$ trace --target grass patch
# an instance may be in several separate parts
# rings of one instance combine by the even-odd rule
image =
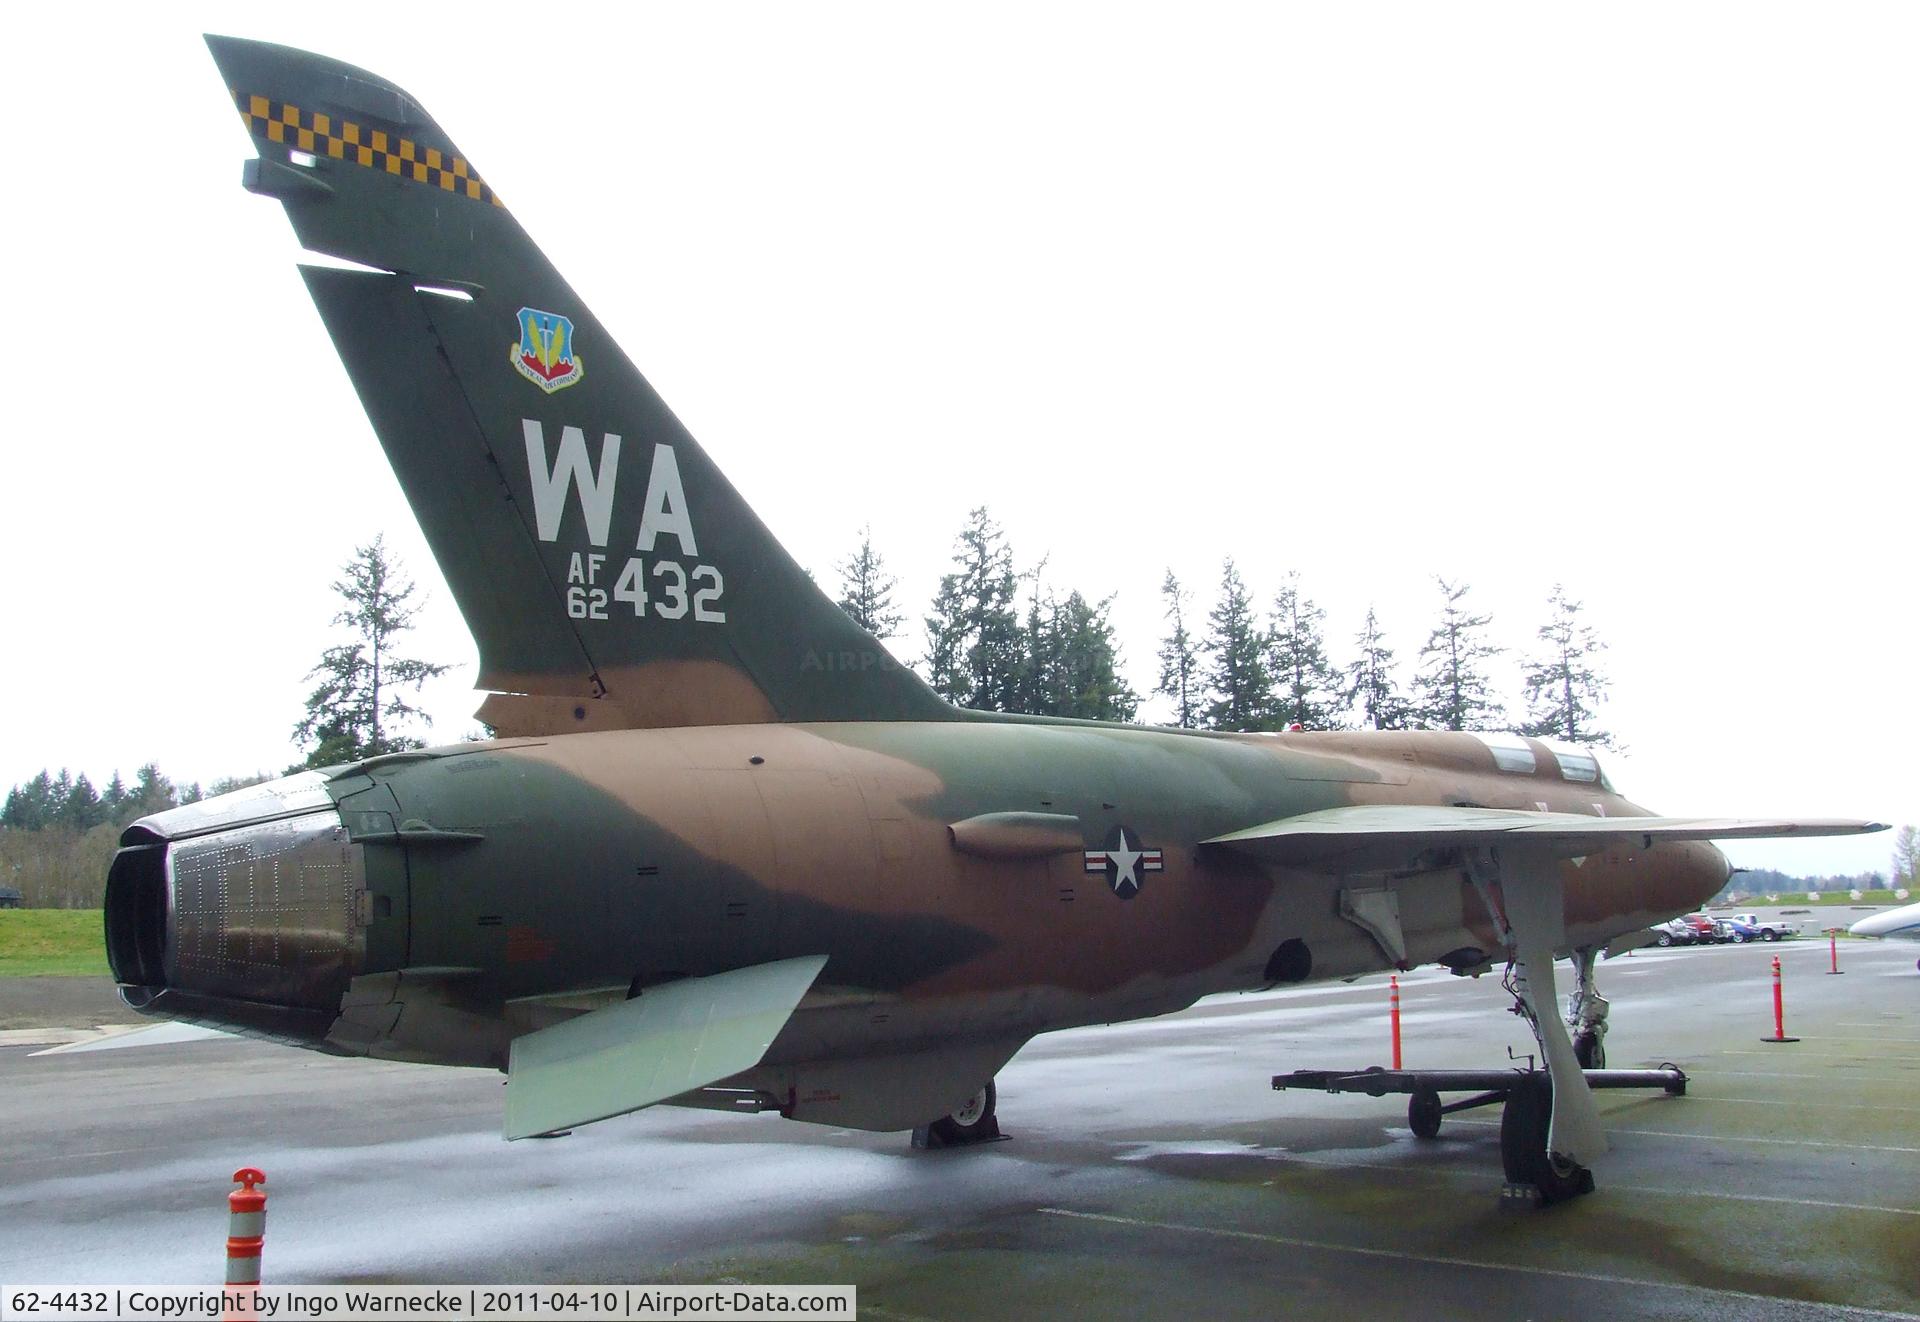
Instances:
[[[1769,900],[1766,895],[1750,896],[1741,901],[1722,904],[1719,908],[1785,908],[1863,905],[1896,905],[1912,902],[1897,898],[1892,889],[1875,889],[1863,891],[1860,899],[1854,900],[1847,889],[1821,891],[1819,900],[1808,900],[1808,890],[1778,892],[1778,900]]]
[[[103,915],[101,910],[47,910],[0,910],[0,976],[104,976],[109,974],[104,945]]]

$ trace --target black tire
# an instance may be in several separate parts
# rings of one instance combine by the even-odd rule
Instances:
[[[1769,929],[1762,932],[1763,939],[1770,942],[1779,940],[1779,933]]]
[[[1525,1076],[1510,1093],[1503,1109],[1501,1128],[1501,1155],[1507,1182],[1537,1187],[1545,1204],[1565,1201],[1591,1189],[1590,1176],[1576,1163],[1555,1158],[1546,1150],[1552,1107],[1552,1083],[1544,1071]]]
[[[997,1096],[994,1082],[989,1080],[975,1097],[955,1112],[936,1121],[929,1127],[934,1138],[944,1145],[960,1145],[998,1136],[996,1112]]]
[[[1411,1095],[1408,1108],[1408,1121],[1415,1138],[1430,1140],[1436,1138],[1440,1130],[1443,1117],[1442,1102],[1438,1093],[1432,1090],[1418,1090]]]
[[[1749,939],[1748,935],[1744,932],[1736,931],[1731,938],[1733,942],[1739,944],[1746,943]]]
[[[1655,944],[1662,948],[1671,947],[1674,943],[1674,939],[1670,933],[1662,932],[1656,938]]]
[[[1606,1065],[1606,1056],[1603,1041],[1595,1035],[1585,1032],[1574,1035],[1573,1045],[1576,1058],[1582,1069],[1604,1069]]]

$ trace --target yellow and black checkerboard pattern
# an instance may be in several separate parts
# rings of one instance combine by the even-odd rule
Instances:
[[[295,106],[259,95],[236,93],[236,101],[250,131],[289,148],[373,168],[408,181],[436,186],[444,191],[500,206],[504,205],[464,159],[435,147],[424,147],[407,138],[317,113],[305,113]]]

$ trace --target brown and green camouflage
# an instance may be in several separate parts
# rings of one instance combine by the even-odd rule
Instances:
[[[304,774],[146,819],[129,830],[110,877],[107,923],[114,970],[131,1005],[336,1053],[509,1069],[514,1077],[598,1079],[585,1119],[663,1098],[875,1129],[911,1128],[954,1111],[1036,1033],[1177,1011],[1205,995],[1434,963],[1474,973],[1513,953],[1503,887],[1542,886],[1561,898],[1541,938],[1558,950],[1593,949],[1704,902],[1729,875],[1712,837],[1865,830],[1852,822],[1727,822],[1653,817],[1615,792],[1593,754],[1533,739],[1440,732],[1221,734],[994,715],[951,708],[820,592],[759,521],[439,126],[402,90],[365,71],[282,46],[208,39],[256,151],[245,184],[282,204],[303,244],[361,268],[303,267],[308,286],[480,650],[481,714],[503,737]]]

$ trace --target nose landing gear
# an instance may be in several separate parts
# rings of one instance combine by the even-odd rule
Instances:
[[[1610,1003],[1598,993],[1594,973],[1599,950],[1590,946],[1576,949],[1573,954],[1574,989],[1568,1000],[1566,1019],[1576,1059],[1583,1069],[1604,1069],[1606,1064],[1604,1040]]]

